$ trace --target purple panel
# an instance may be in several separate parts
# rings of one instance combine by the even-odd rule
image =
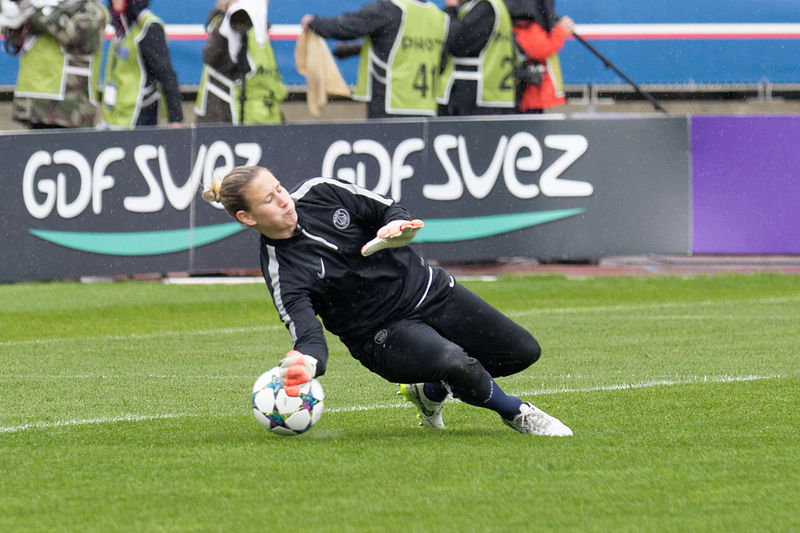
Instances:
[[[691,134],[693,166],[693,252],[701,254],[800,254],[800,116],[735,117],[731,116],[698,116],[691,119]]]

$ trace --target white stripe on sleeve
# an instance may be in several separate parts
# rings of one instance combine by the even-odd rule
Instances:
[[[302,198],[315,186],[321,184],[329,184],[347,190],[353,194],[367,197],[388,206],[393,205],[393,200],[384,197],[378,194],[354,184],[329,178],[318,177],[310,179],[304,183],[300,188],[291,195],[294,200],[298,200]]]
[[[274,246],[266,245],[269,257],[268,270],[271,285],[273,289],[273,296],[276,307],[282,320],[287,326],[291,335],[293,342],[296,342],[297,338],[295,326],[294,322],[289,315],[283,303],[282,298],[279,271],[279,265]]]

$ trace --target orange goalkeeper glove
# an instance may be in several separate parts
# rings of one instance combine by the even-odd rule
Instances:
[[[287,395],[292,396],[298,396],[300,392],[300,386],[314,378],[316,371],[317,360],[313,357],[302,354],[298,351],[292,350],[280,361],[279,368],[279,372],[281,380]]]

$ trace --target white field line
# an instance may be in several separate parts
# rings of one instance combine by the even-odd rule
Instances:
[[[264,277],[237,277],[199,277],[177,278],[166,278],[161,282],[168,285],[212,285],[259,284],[264,284]]]
[[[218,380],[229,381],[248,380],[252,380],[253,376],[249,375],[195,375],[161,374],[148,373],[136,374],[131,373],[123,374],[90,374],[60,374],[46,375],[40,374],[36,375],[16,374],[0,374],[0,381],[5,380],[57,381],[80,380],[120,380],[143,379],[170,380],[182,380],[186,381],[191,380],[199,381]]]
[[[81,419],[51,422],[35,422],[18,426],[4,427],[0,427],[0,434],[5,433],[14,433],[34,429],[48,429],[60,427],[100,424],[112,424],[120,422],[144,421],[160,419],[181,418],[201,415],[175,414],[151,415],[137,415],[129,414],[122,417]]]
[[[532,315],[548,315],[619,311],[623,312],[649,310],[674,309],[693,307],[710,307],[730,305],[753,304],[774,304],[800,302],[800,295],[794,296],[759,298],[736,300],[688,302],[657,302],[641,304],[598,306],[585,306],[542,309],[536,308],[507,313],[512,317]]]
[[[567,387],[518,392],[510,391],[514,395],[523,397],[530,396],[556,394],[583,393],[626,390],[667,386],[710,383],[715,384],[777,379],[781,377],[780,375],[749,375],[745,376],[704,376],[681,380],[658,380],[627,384],[617,384],[572,388]],[[132,422],[167,419],[192,418],[206,415],[186,413],[175,413],[158,415],[137,415],[131,414],[119,417],[82,419],[51,422],[36,422],[15,426],[0,427],[0,434],[15,433],[35,429],[49,429],[63,427],[102,424],[114,424],[124,422]],[[398,402],[325,409],[325,413],[344,413],[412,407],[410,402]]]
[[[775,375],[757,375],[735,376],[705,376],[682,380],[678,379],[674,380],[656,380],[630,384],[621,384],[601,385],[589,387],[577,388],[558,388],[542,389],[531,391],[525,391],[514,393],[518,396],[526,396],[545,395],[565,393],[586,393],[608,391],[631,390],[636,389],[669,386],[710,383],[711,384],[743,382],[765,380],[778,379],[782,376],[777,374]]]
[[[800,296],[787,296],[785,297],[757,298],[737,300],[686,302],[668,302],[626,305],[566,307],[562,308],[532,309],[511,312],[507,313],[512,318],[533,315],[546,315],[619,312],[651,310],[674,309],[697,307],[709,307],[739,304],[772,304],[800,302]],[[245,333],[270,330],[276,330],[285,329],[281,323],[262,326],[178,331],[171,330],[144,334],[114,335],[105,335],[78,337],[57,337],[11,341],[0,341],[0,347],[7,346],[43,345],[54,343],[98,341],[120,341],[194,335],[208,336]],[[723,317],[712,317],[708,318],[725,318]]]

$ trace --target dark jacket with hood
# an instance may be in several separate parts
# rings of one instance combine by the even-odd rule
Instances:
[[[183,115],[181,105],[181,97],[177,77],[172,66],[164,30],[160,24],[151,24],[147,31],[138,44],[139,52],[143,60],[147,77],[146,87],[158,82],[162,90],[166,101],[168,122],[183,122]],[[115,29],[117,37],[123,37],[130,27],[136,24],[140,13],[148,8],[151,0],[127,0],[124,12],[120,13],[114,11],[109,0],[108,4],[111,15],[111,22]],[[143,107],[140,113],[137,125],[156,125],[158,121],[158,100],[151,104]]]

